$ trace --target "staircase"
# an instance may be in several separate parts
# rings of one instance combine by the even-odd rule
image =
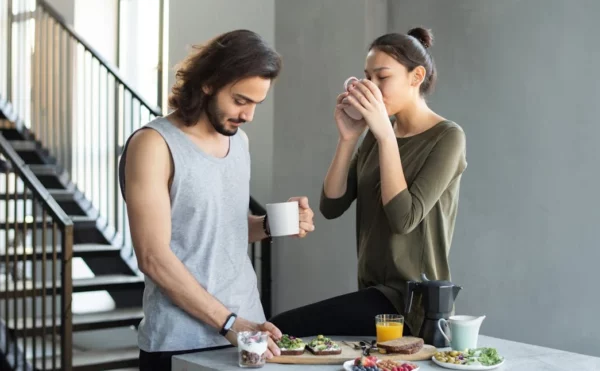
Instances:
[[[161,113],[125,82],[116,69],[108,63],[69,26],[65,23],[57,12],[43,0],[0,0],[0,28],[5,18],[8,32],[0,40],[0,227],[0,370],[112,370],[137,367],[139,351],[136,345],[137,327],[143,315],[141,308],[144,280],[137,267],[128,227],[127,212],[118,190],[117,165],[124,141],[136,129]],[[267,318],[271,316],[271,261],[270,242],[249,245],[249,254],[257,275],[261,297]],[[252,198],[248,213],[264,216],[265,210]]]
[[[79,278],[72,276],[72,294],[106,292],[114,302],[114,309],[73,314],[71,328],[76,340],[78,332],[90,334],[94,330],[117,329],[131,339],[135,339],[135,329],[142,318],[141,304],[144,284],[143,279],[121,256],[122,247],[115,245],[106,227],[99,219],[99,213],[69,179],[64,170],[34,136],[25,128],[18,129],[14,123],[5,119],[0,122],[0,146],[12,149],[64,212],[72,222],[72,257],[81,259],[92,272],[94,277]],[[43,231],[51,221],[47,216],[45,224],[41,212],[32,220],[26,221],[25,217],[33,215],[33,200],[23,192],[13,192],[23,187],[3,187],[0,199],[6,215],[11,206],[4,206],[17,200],[18,206],[4,231],[15,229],[21,233],[25,230],[36,231],[38,243],[33,244],[33,237],[21,239],[21,243],[9,242],[0,254],[0,262],[17,261],[16,266],[25,266],[20,273],[21,277],[4,277],[4,283],[16,280],[16,284],[1,285],[4,298],[13,298],[11,303],[7,300],[9,312],[11,306],[18,308],[7,315],[5,323],[8,339],[22,339],[13,343],[13,354],[39,369],[61,370],[60,358],[52,356],[60,353],[57,336],[61,331],[61,317],[48,312],[44,317],[21,317],[23,301],[27,300],[26,307],[33,308],[33,299],[38,302],[37,307],[41,309],[43,301],[48,301],[47,308],[53,308],[52,301],[56,302],[62,293],[62,285],[48,276],[45,290],[39,278],[37,283],[31,281],[32,271],[23,262],[50,260],[61,261],[63,251],[51,241],[54,237],[51,230]],[[139,351],[136,346],[123,347],[95,350],[78,349],[76,344],[72,342],[72,370],[104,370],[137,366]],[[14,174],[14,168],[6,162],[3,183]],[[0,216],[0,225],[6,225],[6,216]],[[37,354],[33,353],[34,338],[36,340]],[[30,211],[19,215],[18,209]],[[46,232],[43,239],[39,230]],[[33,294],[33,287],[37,288],[37,294]],[[74,296],[73,305],[78,302]],[[55,277],[61,274],[55,271]],[[24,354],[23,349],[30,350]]]

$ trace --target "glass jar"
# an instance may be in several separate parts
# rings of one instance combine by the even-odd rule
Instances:
[[[244,331],[238,333],[237,337],[238,347],[238,354],[239,366],[245,368],[260,368],[264,366],[266,362],[266,353],[268,349],[268,340],[269,336],[267,332],[253,331]]]

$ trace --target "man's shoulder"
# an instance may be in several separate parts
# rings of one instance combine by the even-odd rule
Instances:
[[[131,137],[129,141],[128,147],[128,151],[144,150],[149,149],[156,149],[160,151],[161,148],[167,149],[165,138],[156,130],[154,130],[150,127],[143,127],[135,132]]]

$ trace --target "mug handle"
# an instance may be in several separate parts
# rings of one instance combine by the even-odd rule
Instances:
[[[450,344],[451,340],[447,334],[446,336],[446,334],[442,328],[441,324],[442,322],[444,323],[446,328],[449,328],[447,321],[443,318],[441,318],[438,320],[438,324],[437,324],[440,331],[444,338],[445,338]]]

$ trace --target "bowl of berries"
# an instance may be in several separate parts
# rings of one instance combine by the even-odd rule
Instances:
[[[380,360],[373,356],[363,356],[352,360],[346,361],[343,366],[345,371],[418,371],[419,367],[415,364],[404,362],[400,362],[389,360]]]

